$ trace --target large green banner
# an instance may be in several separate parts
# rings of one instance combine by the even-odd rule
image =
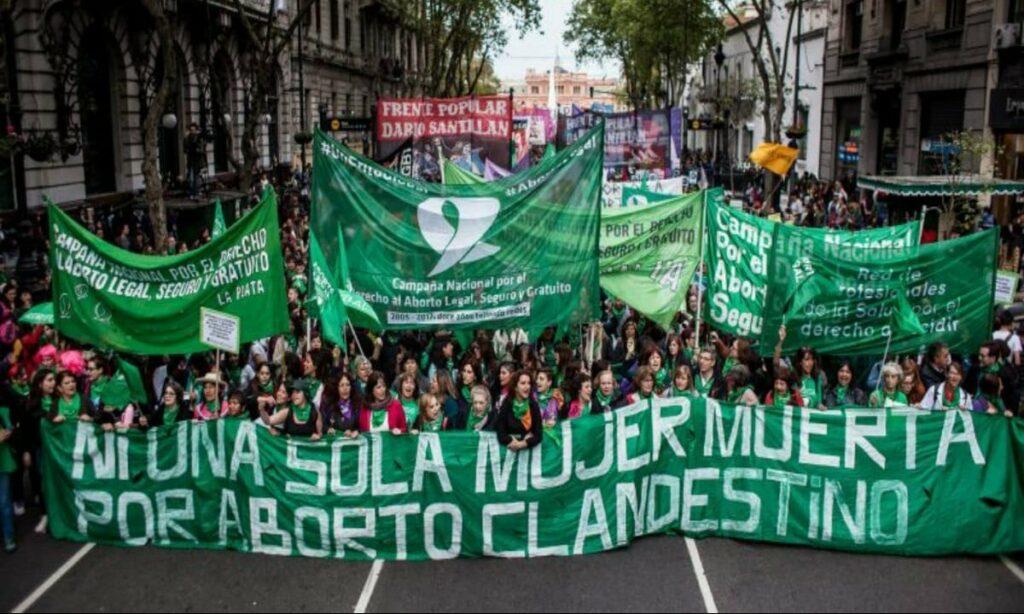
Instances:
[[[704,195],[699,191],[690,194],[628,208],[607,206],[602,209],[600,249],[601,287],[612,296],[620,298],[642,314],[668,330],[677,311],[683,308],[689,286],[700,257]]]
[[[874,247],[898,250],[918,245],[920,238],[919,224],[914,222],[896,226],[860,231],[837,231],[828,229],[800,227],[774,222],[745,213],[726,204],[709,189],[707,207],[707,223],[708,241],[704,252],[709,274],[706,316],[712,325],[730,333],[757,338],[762,334],[766,293],[771,279],[768,260],[776,240],[782,245],[786,254],[797,254],[819,247],[830,250],[845,251]]]
[[[576,323],[595,319],[599,313],[598,247],[603,146],[603,133],[600,127],[557,155],[513,177],[472,185],[441,185],[415,181],[384,169],[319,132],[316,137],[312,199],[312,227],[327,262],[336,261],[337,227],[344,229],[353,290],[364,297],[375,310],[387,329],[477,328],[484,323],[494,327],[520,326],[532,330],[551,325]]]
[[[930,412],[907,408],[824,411],[800,408],[736,407],[682,398],[643,402],[609,413],[563,422],[545,432],[541,445],[517,453],[505,449],[491,432],[424,433],[419,435],[370,434],[351,439],[331,436],[320,442],[272,436],[264,427],[239,419],[179,423],[145,431],[105,432],[90,423],[44,424],[44,483],[50,531],[57,538],[113,544],[223,549],[327,558],[446,559],[461,556],[527,557],[595,552],[626,545],[636,536],[667,532],[738,538],[854,551],[912,555],[987,554],[1024,550],[1024,421],[962,411]]]
[[[96,237],[55,206],[49,206],[52,291],[55,302],[55,324],[58,331],[72,339],[104,348],[141,355],[185,354],[209,349],[200,343],[200,308],[205,307],[238,316],[241,321],[241,343],[287,331],[288,325],[284,274],[275,195],[269,190],[260,205],[209,243],[188,253],[168,256],[151,256],[132,253]]]
[[[761,346],[768,353],[777,343],[779,325],[787,324],[784,352],[808,345],[824,353],[845,355],[882,354],[888,346],[890,353],[916,352],[935,341],[944,341],[953,351],[971,353],[990,338],[994,303],[993,293],[999,236],[996,228],[969,236],[925,245],[901,246],[844,246],[827,242],[808,242],[799,250],[788,250],[777,240],[771,253],[769,269],[776,273],[768,286]]]

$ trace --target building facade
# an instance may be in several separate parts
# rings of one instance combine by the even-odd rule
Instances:
[[[826,55],[824,99],[821,138],[823,177],[849,180],[856,175],[943,175],[944,135],[965,129],[989,137],[988,98],[1000,65],[995,52],[994,25],[1009,17],[1009,6],[1020,3],[1001,0],[831,0]],[[999,75],[1006,77],[1007,89],[1018,83],[1019,59]],[[974,170],[991,171],[991,155]],[[1005,126],[1013,131],[1022,128],[1011,124]]]
[[[721,67],[716,61],[717,47],[709,50],[691,81],[682,103],[692,124],[693,119],[717,120],[718,128],[708,129],[708,122],[696,130],[686,130],[687,149],[703,149],[727,156],[733,167],[747,165],[749,152],[766,139],[767,132],[761,111],[766,99],[746,37],[757,40],[762,21],[750,6],[738,11],[739,23],[726,17],[726,32],[721,45]],[[825,38],[829,6],[823,1],[804,0],[799,4],[801,12],[790,26],[790,8],[797,5],[777,3],[767,16],[771,38],[778,44],[786,40],[789,32],[788,50],[779,50],[788,59],[784,78],[786,94],[783,128],[794,125],[793,90],[799,72],[797,124],[803,127],[806,135],[799,139],[799,156],[794,168],[798,174],[819,174],[821,156],[819,147]]]
[[[625,106],[620,103],[616,95],[621,85],[619,79],[594,77],[584,72],[571,72],[559,67],[556,62],[554,80],[556,104],[560,107],[570,107],[574,105],[581,109],[590,109],[596,105],[605,110],[625,110]],[[549,103],[549,96],[551,81],[551,72],[528,69],[522,81],[503,83],[503,89],[513,89],[513,105],[515,110],[527,110],[537,107],[547,107]]]
[[[190,124],[195,123],[207,138],[204,170],[207,177],[230,175],[241,156],[241,138],[247,122],[254,122],[261,168],[291,163],[299,150],[294,133],[312,130],[321,112],[369,116],[377,97],[404,94],[421,53],[413,36],[400,28],[380,2],[368,0],[318,0],[277,61],[268,112],[259,117],[248,117],[252,80],[247,61],[250,47],[234,3],[211,0],[163,0],[175,44],[177,71],[159,131],[159,166],[167,186],[180,182],[186,171],[184,141]],[[162,74],[158,39],[138,1],[84,2],[69,0],[28,0],[16,3],[4,22],[8,33],[6,95],[8,133],[17,133],[26,144],[24,152],[9,151],[12,205],[30,208],[42,205],[44,196],[58,203],[119,202],[135,199],[142,188],[142,125],[146,104]],[[284,30],[297,13],[300,0],[273,0],[275,26]],[[242,4],[252,23],[263,23],[272,0],[245,0]]]

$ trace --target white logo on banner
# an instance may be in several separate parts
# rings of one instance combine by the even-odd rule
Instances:
[[[475,262],[497,253],[501,248],[480,241],[493,224],[500,210],[500,204],[497,199],[484,197],[456,197],[450,198],[432,197],[419,204],[417,216],[421,232],[428,245],[442,255],[428,277],[433,277],[461,263]],[[445,205],[455,207],[457,229],[446,218],[444,212]]]

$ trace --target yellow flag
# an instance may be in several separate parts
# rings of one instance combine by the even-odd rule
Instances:
[[[749,156],[750,161],[776,174],[782,176],[786,175],[796,160],[798,155],[798,150],[780,144],[764,142],[760,144]]]

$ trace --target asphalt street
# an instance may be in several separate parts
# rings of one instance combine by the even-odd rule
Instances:
[[[675,612],[740,611],[943,611],[1020,612],[1024,603],[1024,556],[988,557],[909,558],[860,555],[721,539],[688,540],[674,535],[641,539],[628,548],[596,555],[525,560],[464,559],[446,562],[347,562],[211,551],[105,547],[58,541],[34,530],[37,518],[27,515],[18,519],[19,552],[0,556],[0,610],[129,612],[134,611],[289,611],[385,612],[392,611],[668,611]]]

